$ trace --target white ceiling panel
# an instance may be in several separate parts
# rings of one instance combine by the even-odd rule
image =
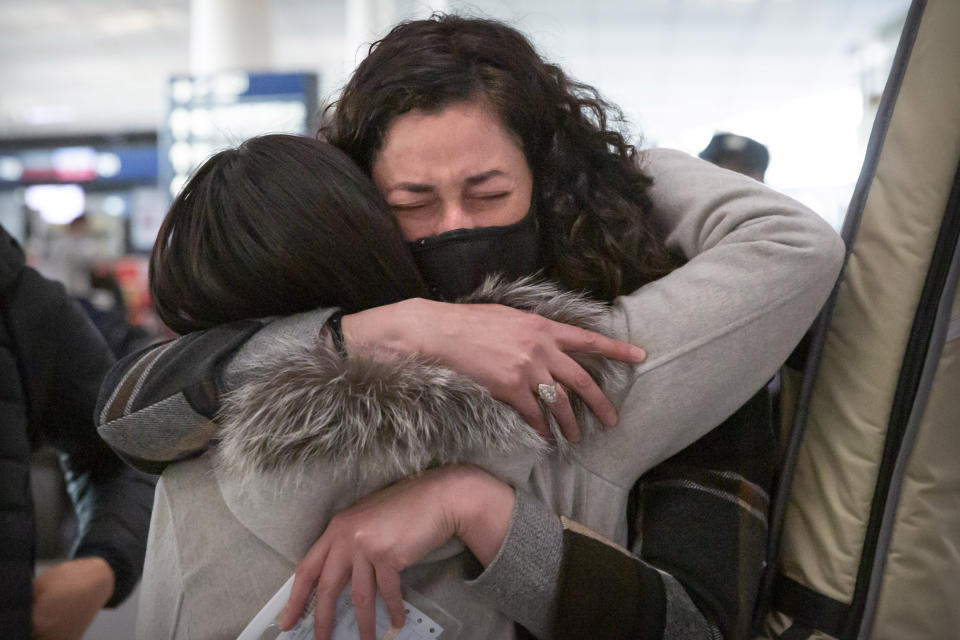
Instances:
[[[658,136],[683,119],[692,124],[743,111],[744,107],[808,93],[810,85],[826,89],[849,83],[858,63],[854,52],[885,26],[903,17],[908,0],[652,0],[593,2],[574,0],[481,1],[466,3],[450,0],[444,4],[453,10],[480,13],[511,21],[530,34],[545,53],[622,105],[633,121]],[[0,138],[68,132],[94,133],[155,128],[164,111],[166,78],[189,70],[189,3],[185,0],[142,2],[127,0],[0,0]],[[344,8],[341,0],[275,0],[271,4],[272,66],[279,70],[317,70],[326,81],[320,93],[334,91],[345,74]],[[427,13],[425,2],[394,0],[400,14]]]

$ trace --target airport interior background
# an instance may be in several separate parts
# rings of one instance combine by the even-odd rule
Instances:
[[[0,0],[0,223],[25,246],[29,262],[47,276],[61,280],[104,323],[119,322],[130,330],[115,336],[118,353],[170,335],[153,314],[147,290],[146,260],[167,206],[192,169],[215,150],[260,133],[284,131],[312,135],[319,108],[333,97],[370,42],[399,20],[425,16],[436,10],[489,16],[508,21],[527,33],[546,55],[621,107],[639,147],[665,146],[698,155],[717,132],[730,132],[758,140],[770,150],[765,182],[807,204],[839,230],[862,163],[870,130],[909,4],[908,0],[482,0],[449,0]],[[41,562],[52,562],[69,548],[71,520],[52,452],[39,453],[34,476]],[[84,637],[88,640],[132,637],[133,601],[116,611],[104,612]]]

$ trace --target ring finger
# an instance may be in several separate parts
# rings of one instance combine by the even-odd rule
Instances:
[[[581,433],[567,393],[562,385],[554,381],[552,377],[548,376],[550,383],[541,383],[535,392],[544,410],[545,418],[549,421],[551,414],[556,422],[560,431],[569,442],[579,442]]]

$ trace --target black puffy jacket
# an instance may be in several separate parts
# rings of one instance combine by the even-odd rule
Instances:
[[[29,638],[34,550],[34,517],[29,484],[30,453],[44,443],[60,449],[67,485],[78,515],[79,534],[72,556],[97,556],[105,559],[115,574],[115,591],[108,606],[121,602],[130,592],[141,574],[153,495],[153,480],[125,466],[97,435],[93,417],[99,384],[114,361],[101,336],[60,284],[46,279],[25,265],[24,254],[14,239],[0,226],[0,629],[4,638]]]

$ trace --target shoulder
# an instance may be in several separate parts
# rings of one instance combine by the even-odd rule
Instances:
[[[637,158],[638,165],[646,174],[655,179],[659,176],[666,175],[674,171],[685,170],[710,169],[715,167],[700,159],[678,150],[666,148],[650,148],[639,152]]]

